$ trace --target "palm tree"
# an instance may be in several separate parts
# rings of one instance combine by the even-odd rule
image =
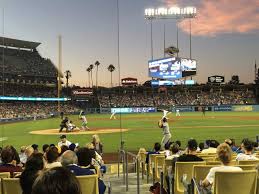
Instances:
[[[72,76],[71,71],[70,70],[66,70],[65,72],[66,84],[67,96],[69,96],[68,82],[69,80]]]
[[[65,72],[66,84],[66,88],[68,88],[68,83],[69,77],[70,79],[72,75],[71,74],[70,70],[66,70]]]
[[[96,69],[97,67],[96,72],[96,88],[98,88],[98,67],[100,64],[99,60],[98,62],[97,60],[95,63]]]
[[[113,86],[112,81],[112,74],[114,70],[115,72],[115,68],[111,63],[108,67],[108,70],[111,74],[111,88]]]
[[[88,79],[89,89],[90,87],[90,74],[91,70],[89,66],[86,70],[88,73]]]
[[[89,67],[90,69],[91,76],[92,88],[93,86],[93,82],[92,73],[94,66],[92,63]]]

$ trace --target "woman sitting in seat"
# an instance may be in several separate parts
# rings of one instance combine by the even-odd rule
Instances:
[[[214,182],[215,174],[215,172],[222,171],[231,171],[229,172],[237,171],[241,171],[243,170],[239,167],[235,167],[230,165],[231,164],[232,156],[232,150],[228,144],[224,143],[221,143],[217,148],[217,154],[219,161],[223,164],[220,166],[211,168],[210,171],[205,179],[204,181],[203,179],[202,185],[205,187],[211,186]]]

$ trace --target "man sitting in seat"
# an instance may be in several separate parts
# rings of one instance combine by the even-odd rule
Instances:
[[[202,153],[211,154],[215,154],[217,150],[217,148],[219,144],[216,140],[207,140],[206,143],[209,147],[206,149],[202,150],[201,154]]]
[[[245,153],[239,153],[236,158],[237,161],[244,160],[259,160],[254,154],[253,156],[254,143],[251,141],[247,139],[242,143],[241,148],[242,146],[242,151]]]
[[[94,150],[91,150],[87,148],[83,147],[81,148],[79,148],[77,152],[78,161],[78,165],[82,168],[86,169],[91,170],[94,172],[96,172],[94,167],[92,163],[92,159],[95,158],[95,154]],[[99,194],[104,194],[106,189],[106,187],[103,181],[99,177],[98,181],[99,189]],[[74,173],[77,175],[75,171]],[[79,176],[81,175],[79,174],[78,174]]]

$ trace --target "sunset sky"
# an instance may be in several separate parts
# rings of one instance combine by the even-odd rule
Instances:
[[[192,40],[192,57],[198,61],[197,76],[192,78],[200,83],[205,83],[209,75],[225,75],[227,82],[233,74],[239,75],[242,82],[248,83],[254,81],[254,68],[255,60],[259,61],[259,0],[143,0],[119,0],[120,18],[120,45],[121,77],[137,77],[141,84],[148,79],[147,61],[151,58],[150,45],[150,23],[144,19],[144,9],[149,7],[176,6],[196,6],[198,15],[192,22],[193,35]],[[57,66],[58,50],[58,35],[61,34],[63,38],[63,72],[69,69],[72,73],[71,83],[84,86],[88,83],[86,68],[97,60],[101,63],[99,72],[100,84],[108,86],[110,82],[110,75],[107,70],[108,64],[113,64],[117,69],[114,73],[114,83],[118,83],[117,48],[117,33],[116,12],[117,0],[0,0],[0,34],[7,37],[40,42],[42,43],[38,49],[43,57],[50,58]],[[163,58],[163,26],[166,25],[166,46],[176,45],[176,22],[172,20],[158,20],[153,22],[154,58]],[[179,47],[181,57],[189,57],[189,21],[180,21]],[[3,28],[3,14],[4,16],[4,31]]]

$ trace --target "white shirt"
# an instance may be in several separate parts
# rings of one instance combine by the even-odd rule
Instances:
[[[231,166],[217,166],[219,167],[215,167],[211,168],[206,178],[210,184],[213,184],[215,177],[215,172],[238,172],[243,170],[239,167]]]
[[[255,155],[248,155],[243,153],[239,153],[236,158],[237,161],[242,160],[259,160]]]
[[[216,153],[217,149],[217,148],[210,147],[207,149],[202,150],[201,154],[202,153]]]
[[[66,145],[68,148],[70,146],[71,142],[67,140],[66,140],[64,144],[62,141],[58,142],[58,146],[61,147],[63,146],[61,145]]]

